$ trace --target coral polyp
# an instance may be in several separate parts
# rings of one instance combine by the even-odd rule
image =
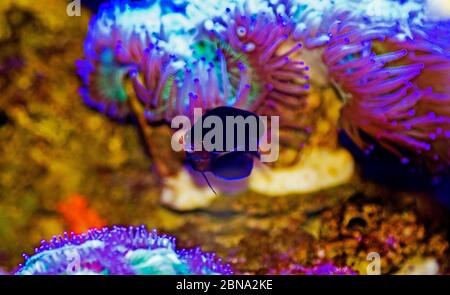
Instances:
[[[78,71],[83,80],[84,85],[81,89],[81,94],[88,105],[114,118],[121,118],[129,116],[132,112],[129,102],[129,95],[125,83],[131,71],[135,69],[137,64],[141,63],[144,51],[154,39],[151,35],[152,32],[160,32],[161,24],[159,20],[161,16],[161,7],[151,1],[143,1],[143,3],[136,3],[124,1],[114,1],[102,5],[98,14],[91,20],[87,37],[84,44],[85,59],[77,61]]]
[[[252,70],[252,78],[261,88],[256,108],[252,108],[259,114],[283,114],[280,119],[282,125],[294,126],[293,120],[301,113],[302,107],[305,103],[305,97],[309,88],[307,72],[309,68],[298,57],[303,44],[293,42],[291,37],[292,25],[274,14],[263,12],[253,15],[248,12],[243,12],[236,8],[234,13],[228,12],[225,28],[221,34],[223,42],[227,43],[230,47],[239,52],[245,57]]]
[[[278,19],[270,10],[253,14],[246,7],[235,6],[234,11],[227,7],[223,12],[226,16],[211,22],[211,27],[205,29],[205,24],[192,25],[193,32],[180,34],[177,30],[167,30],[164,24],[157,25],[142,18],[142,23],[136,23],[146,7],[149,18],[154,13],[158,14],[157,4],[144,3],[135,8],[133,4],[112,2],[104,7],[97,17],[93,19],[85,46],[86,59],[78,62],[79,73],[84,79],[83,95],[88,104],[113,117],[123,117],[129,109],[127,102],[126,79],[131,80],[135,94],[144,106],[146,119],[151,122],[162,120],[168,120],[177,115],[192,115],[193,108],[198,107],[208,109],[223,105],[238,107],[251,110],[265,106],[281,105],[288,106],[286,109],[298,108],[308,88],[307,66],[291,57],[301,49],[301,44],[289,45],[288,40],[293,26]],[[173,42],[179,37],[191,45],[182,52]],[[124,19],[130,19],[131,25],[124,26]],[[288,47],[281,54],[279,50],[284,47]]]
[[[49,241],[42,241],[41,246],[35,249],[35,254],[30,257],[24,254],[25,262],[15,273],[19,275],[36,274],[100,274],[107,275],[130,274],[232,274],[231,269],[212,253],[204,253],[198,248],[188,250],[184,249],[177,249],[175,245],[175,238],[171,236],[158,234],[156,230],[148,231],[145,226],[131,227],[115,226],[111,228],[93,229],[78,235],[66,233],[62,236],[56,236]]]
[[[293,38],[304,43],[309,51],[318,51],[325,65],[326,73],[331,77],[330,81],[343,91],[344,104],[341,121],[343,129],[360,148],[368,152],[375,146],[367,140],[367,135],[373,139],[383,148],[399,156],[403,163],[422,157],[434,166],[441,166],[445,168],[450,161],[448,146],[449,142],[450,94],[447,84],[450,61],[449,43],[444,36],[448,35],[448,22],[440,20],[436,21],[425,12],[423,3],[418,1],[329,1],[275,1],[274,9],[284,12],[285,17],[292,20],[295,24]]]
[[[144,106],[146,119],[151,122],[162,120],[170,121],[175,115],[186,115],[192,118],[194,108],[210,109],[222,105],[235,105],[244,104],[249,98],[251,91],[249,72],[245,64],[240,64],[236,86],[230,80],[224,55],[219,48],[217,54],[218,65],[208,61],[203,57],[197,60],[193,61],[191,65],[187,65],[182,69],[177,69],[178,60],[174,55],[170,55],[151,43],[150,47],[146,49],[138,69],[130,73],[131,80],[136,94]]]
[[[149,1],[143,4],[129,3],[122,1],[115,1],[103,5],[101,10],[90,22],[89,31],[84,44],[85,59],[77,61],[77,68],[84,85],[80,90],[81,95],[87,105],[113,118],[119,119],[127,117],[131,114],[130,106],[128,102],[129,95],[124,82],[133,65],[139,62],[144,49],[151,41],[149,27],[154,27],[153,22],[146,17],[151,16],[156,18],[160,17],[159,5],[150,5]],[[125,51],[120,44],[128,44]]]
[[[146,1],[138,4],[126,1],[114,1],[104,6],[91,23],[85,46],[86,59],[77,64],[85,85],[81,91],[87,104],[113,117],[123,118],[134,111],[128,102],[130,96],[137,97],[147,122],[170,121],[175,115],[187,115],[192,117],[194,108],[210,109],[224,105],[247,109],[261,115],[280,115],[280,128],[286,127],[304,131],[296,122],[304,114],[309,77],[308,68],[300,58],[311,51],[319,51],[331,82],[344,92],[345,103],[342,112],[342,127],[354,142],[366,152],[374,147],[365,137],[370,136],[382,147],[397,155],[405,162],[422,154],[433,161],[450,162],[448,147],[450,112],[449,107],[450,93],[447,84],[450,59],[448,42],[445,38],[448,26],[447,22],[430,20],[420,2],[364,1],[365,6],[356,1],[231,1],[228,6],[213,1],[209,10],[202,15],[199,3],[195,1],[186,5],[186,15],[165,10],[163,3]],[[307,47],[300,52],[301,42]],[[159,20],[150,21],[152,16]]]
[[[152,125],[170,122],[176,115],[184,115],[193,119],[194,108],[200,108],[205,111],[221,106],[229,106],[254,112],[259,115],[280,116],[280,128],[287,132],[295,131],[303,141],[309,134],[308,129],[296,123],[303,114],[309,83],[308,67],[299,57],[302,45],[291,38],[293,27],[292,23],[272,11],[265,1],[233,1],[225,5],[216,3],[211,10],[199,16],[195,2],[185,8],[186,14],[171,11],[172,4],[158,1],[145,1],[138,3],[130,1],[114,1],[102,6],[91,22],[85,44],[85,58],[77,62],[78,72],[84,81],[80,91],[87,105],[115,119],[136,118],[144,134],[151,134]],[[149,153],[154,157],[158,152],[154,143],[145,135]],[[155,163],[159,175],[169,175],[163,164]],[[281,136],[281,145],[299,147],[297,143],[293,144]]]
[[[152,44],[145,51],[140,64],[131,77],[136,94],[146,106],[146,115],[149,120],[168,119],[181,114],[192,116],[193,107],[208,109],[225,105],[261,112],[263,108],[272,108],[279,106],[278,112],[284,106],[286,112],[299,109],[308,87],[306,72],[307,68],[303,62],[290,58],[301,49],[301,44],[295,44],[282,53],[278,53],[281,46],[286,46],[289,36],[290,27],[276,19],[274,15],[262,13],[255,16],[236,8],[234,12],[227,8],[225,17],[214,26],[214,30],[202,32],[198,35],[199,41],[193,44],[193,55],[199,57],[190,63],[168,54],[164,50]],[[184,65],[184,69],[177,69],[180,65]]]
[[[323,0],[274,0],[272,5],[273,9],[277,11],[283,16],[291,19],[295,25],[293,36],[296,40],[302,40],[307,48],[311,49],[325,46],[330,40],[330,28],[335,21],[354,21],[362,24],[367,23],[381,23],[388,25],[398,26],[402,30],[403,34],[410,36],[410,24],[422,24],[424,17],[424,12],[422,2],[413,0],[412,1],[370,0],[347,0],[343,1]]]
[[[409,162],[408,157],[416,154],[423,155],[432,160],[444,160],[447,164],[450,160],[448,149],[441,146],[447,146],[450,117],[449,107],[450,93],[442,83],[447,77],[448,68],[450,64],[450,57],[443,48],[418,35],[419,30],[413,27],[411,31],[412,39],[399,36],[397,27],[374,25],[370,27],[360,25],[354,22],[341,22],[331,27],[329,46],[324,50],[323,59],[334,79],[348,95],[348,101],[342,111],[343,127],[356,144],[367,152],[372,148],[363,138],[363,133],[370,136],[386,149],[400,156],[403,162]]]

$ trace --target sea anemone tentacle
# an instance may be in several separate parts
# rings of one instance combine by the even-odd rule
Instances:
[[[142,18],[132,24],[134,14],[141,14],[143,10],[143,5],[134,4],[123,1],[114,1],[102,5],[99,13],[90,21],[88,34],[84,44],[85,58],[76,62],[77,70],[83,82],[80,93],[87,105],[115,119],[122,119],[130,116],[132,112],[128,103],[128,95],[124,81],[129,73],[135,66],[142,54],[145,47],[152,39],[148,30],[140,22]],[[131,17],[129,21],[125,16]]]
[[[151,44],[145,51],[136,71],[131,76],[135,92],[146,107],[147,118],[151,121],[163,119],[167,120],[178,114],[192,115],[193,107],[211,108],[221,105],[226,105],[254,111],[260,114],[274,114],[282,111],[285,119],[299,115],[304,104],[304,99],[309,87],[306,73],[309,67],[295,58],[302,46],[288,39],[292,27],[278,19],[272,14],[266,12],[253,15],[237,7],[234,11],[228,9],[226,15],[215,23],[222,29],[201,32],[194,47],[194,55],[199,58],[192,61],[173,56],[169,58],[169,54]],[[287,120],[282,125],[295,125]]]
[[[213,38],[217,39],[222,44],[228,44],[232,51],[238,53],[242,62],[243,60],[251,72],[252,81],[251,85],[259,90],[257,96],[239,106],[253,111],[260,115],[270,116],[283,114],[280,118],[280,130],[296,130],[303,134],[302,137],[308,134],[308,128],[298,124],[300,117],[304,115],[307,94],[309,90],[308,66],[299,58],[303,45],[292,40],[293,24],[276,14],[265,11],[260,13],[252,13],[244,8],[236,7],[234,11],[228,9],[225,15],[217,25],[218,29],[214,33]],[[284,142],[280,136],[280,143],[287,146],[290,142]],[[297,145],[297,149],[301,147]]]
[[[444,71],[450,64],[449,57],[441,47],[423,37],[421,28],[411,27],[412,38],[400,38],[396,27],[374,25],[370,29],[353,21],[333,28],[334,32],[323,54],[323,59],[333,78],[348,95],[348,99],[342,111],[343,128],[360,148],[369,151],[371,146],[363,137],[363,133],[373,138],[384,148],[400,156],[403,162],[409,162],[408,156],[424,155],[429,159],[435,160],[440,159],[446,163],[450,162],[448,149],[442,148],[448,140],[446,133],[449,129],[450,115],[450,91],[442,83],[448,76],[448,71]]]
[[[425,18],[423,6],[419,1],[398,1],[382,0],[378,1],[368,0],[350,0],[344,1],[322,0],[280,0],[273,1],[272,8],[291,20],[296,25],[293,33],[294,39],[302,41],[307,49],[313,49],[325,46],[331,39],[333,32],[333,27],[341,23],[356,22],[363,24],[371,24],[376,23],[398,28],[402,36],[411,37],[411,24],[422,24]]]

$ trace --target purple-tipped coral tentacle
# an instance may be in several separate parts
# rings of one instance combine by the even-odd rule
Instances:
[[[300,107],[308,87],[306,72],[307,67],[293,58],[299,52],[301,45],[292,42],[289,37],[293,27],[279,18],[269,10],[255,13],[249,12],[245,5],[236,4],[233,10],[227,9],[223,17],[214,19],[213,29],[205,29],[203,22],[196,25],[197,32],[195,38],[189,39],[191,47],[182,54],[178,52],[163,38],[162,34],[154,34],[154,25],[131,20],[133,25],[124,26],[122,20],[126,17],[131,18],[146,6],[123,2],[106,5],[91,23],[85,46],[86,59],[78,62],[78,70],[85,84],[81,91],[86,102],[91,106],[114,117],[122,117],[130,111],[126,101],[128,95],[136,95],[144,106],[146,119],[150,122],[172,119],[176,115],[192,116],[194,107],[208,109],[223,105],[233,106],[254,111],[274,109],[273,104],[289,112]],[[134,94],[127,93],[126,80],[130,80]],[[152,5],[145,3],[150,13]],[[170,35],[165,32],[165,38],[170,39]]]
[[[348,99],[342,111],[343,128],[360,148],[369,152],[371,145],[364,140],[362,133],[370,136],[386,149],[400,156],[403,162],[407,162],[410,155],[425,155],[427,159],[441,160],[445,163],[450,163],[450,151],[442,146],[448,145],[448,138],[445,134],[449,130],[450,114],[450,90],[443,81],[448,78],[448,68],[450,64],[450,58],[445,49],[427,39],[423,29],[412,26],[410,30],[411,38],[404,38],[398,35],[398,28],[382,24],[367,25],[349,21],[333,27],[333,32],[323,55],[323,60],[333,78],[348,95]]]
[[[308,51],[319,50],[331,78],[347,95],[342,114],[342,125],[354,142],[365,151],[372,147],[364,138],[363,133],[370,136],[386,149],[400,156],[407,163],[407,157],[417,154],[446,163],[450,162],[449,140],[450,94],[448,83],[450,64],[449,60],[448,21],[434,21],[427,17],[420,1],[334,1],[328,0],[232,1],[228,4],[213,0],[204,13],[202,1],[193,0],[189,3],[186,15],[195,19],[172,21],[182,16],[162,17],[164,13],[160,3],[148,0],[138,4],[130,1],[113,1],[103,7],[91,23],[85,45],[85,60],[78,62],[78,69],[84,85],[81,92],[87,104],[113,117],[121,118],[130,114],[127,95],[136,95],[144,109],[146,119],[150,122],[167,121],[180,114],[192,116],[194,107],[207,109],[222,105],[233,106],[253,111],[261,115],[281,114],[280,128],[299,127],[295,123],[302,112],[308,87],[308,67],[299,59],[300,41]],[[168,23],[176,23],[172,28],[167,27]]]
[[[290,38],[292,31],[292,25],[270,13],[265,12],[253,16],[247,11],[236,8],[234,13],[228,12],[224,20],[225,30],[218,37],[222,43],[227,44],[243,58],[251,70],[252,87],[260,88],[258,97],[246,105],[239,101],[236,106],[246,108],[266,115],[283,113],[281,120],[281,126],[290,124],[294,117],[300,113],[305,102],[305,96],[309,88],[307,72],[308,67],[297,58],[302,46],[299,42],[295,42]]]
[[[203,55],[189,64],[156,48],[152,45],[146,49],[136,72],[132,77],[135,93],[146,106],[146,114],[149,121],[166,120],[181,114],[192,116],[193,108],[198,107],[205,109],[226,105],[256,111],[260,110],[269,103],[287,106],[286,110],[298,109],[308,88],[304,65],[292,60],[291,56],[300,50],[301,45],[296,44],[279,54],[279,48],[287,45],[290,27],[279,22],[273,15],[263,14],[253,17],[237,8],[233,12],[229,11],[226,16],[220,20],[223,30],[219,32],[202,32],[198,38],[204,43],[209,44],[210,48],[203,49]],[[211,57],[207,60],[208,50]],[[185,66],[180,69],[180,64]]]
[[[295,23],[295,27],[293,35],[295,39],[304,42],[306,48],[311,49],[326,46],[335,32],[335,27],[344,22],[355,21],[361,24],[380,23],[398,28],[403,36],[411,36],[411,32],[410,28],[411,24],[422,24],[424,17],[423,4],[418,1],[398,1],[382,0],[378,1],[368,0],[348,0],[344,1],[322,0],[304,0],[300,1],[296,0],[279,0],[273,8],[277,11],[281,10],[289,18]]]
[[[323,61],[333,82],[346,94],[341,120],[344,129],[358,146],[369,152],[373,146],[366,141],[363,134],[370,136],[386,149],[400,156],[403,162],[409,162],[407,156],[417,158],[419,154],[446,168],[450,162],[449,140],[450,100],[450,90],[447,83],[449,76],[449,52],[450,42],[445,37],[448,33],[449,21],[435,21],[426,15],[423,5],[418,1],[311,1],[283,1],[271,6],[274,10],[286,11],[286,17],[294,22],[293,38],[302,42],[308,50],[321,50]]]
[[[88,34],[84,44],[85,59],[77,61],[77,70],[83,82],[83,87],[79,90],[87,105],[113,118],[120,119],[129,116],[131,112],[128,102],[128,94],[124,82],[130,71],[134,69],[135,65],[139,60],[146,45],[152,41],[142,17],[138,18],[149,1],[140,4],[124,1],[114,1],[102,5],[97,15],[90,21]],[[122,46],[127,43],[127,47]]]

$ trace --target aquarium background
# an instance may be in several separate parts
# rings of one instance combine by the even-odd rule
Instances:
[[[170,128],[163,124],[151,125],[156,152],[150,155],[145,141],[150,140],[135,120],[117,120],[90,107],[83,100],[79,90],[84,84],[78,73],[77,62],[85,57],[84,46],[89,24],[102,1],[82,1],[81,16],[67,16],[66,9],[69,1],[57,0],[33,1],[21,0],[0,2],[0,269],[5,273],[14,273],[23,262],[22,253],[32,254],[42,241],[65,232],[80,234],[94,228],[145,225],[148,230],[155,229],[160,233],[176,237],[176,248],[181,249],[200,247],[205,252],[214,253],[237,274],[366,274],[370,263],[369,253],[380,253],[381,273],[449,274],[449,239],[450,181],[447,168],[436,169],[419,161],[404,164],[398,157],[374,143],[375,149],[369,154],[362,151],[341,128],[339,117],[342,104],[335,86],[312,79],[310,92],[307,96],[309,108],[298,121],[299,125],[315,127],[307,143],[298,144],[296,136],[287,138],[294,144],[281,150],[279,162],[269,169],[282,169],[283,174],[269,182],[258,174],[247,183],[232,184],[239,188],[227,193],[227,182],[214,181],[213,185],[223,190],[215,197],[201,180],[190,181],[188,172],[162,180],[155,171],[154,162],[164,162],[174,171],[186,170],[180,160],[174,156],[169,144]],[[162,0],[160,5],[170,13],[185,13],[187,3]],[[419,5],[427,5],[421,1],[385,1],[398,3],[413,2]],[[146,1],[148,5],[158,5],[157,1]],[[151,269],[150,273],[165,272]],[[292,168],[291,162],[300,163]]]

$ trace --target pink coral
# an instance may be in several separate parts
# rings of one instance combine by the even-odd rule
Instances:
[[[448,86],[442,82],[448,79],[448,70],[450,66],[450,57],[446,51],[430,40],[424,31],[418,28],[412,30],[413,38],[399,38],[395,27],[390,26],[374,25],[369,28],[353,22],[336,22],[330,28],[331,39],[323,55],[323,59],[336,82],[349,94],[348,100],[342,112],[342,121],[344,129],[359,147],[368,151],[371,147],[363,138],[363,133],[370,136],[386,149],[402,157],[402,162],[409,162],[408,155],[425,155],[427,159],[441,160],[445,163],[450,163],[450,153],[448,147],[450,131],[450,94]]]

